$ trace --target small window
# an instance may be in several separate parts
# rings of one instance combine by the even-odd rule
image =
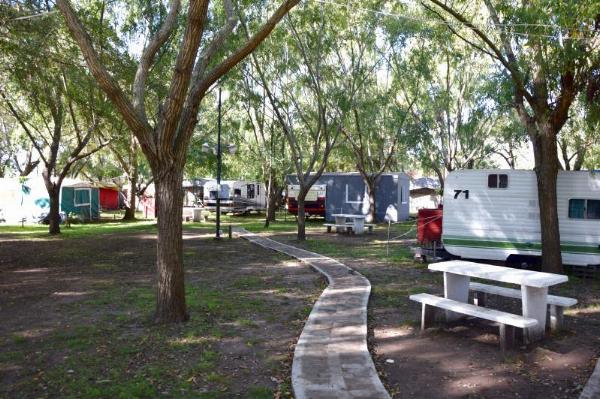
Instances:
[[[569,202],[568,217],[574,219],[579,219],[600,220],[600,200],[587,199],[570,199]]]
[[[90,205],[91,199],[91,189],[86,188],[84,189],[74,189],[74,206],[86,206]]]
[[[586,218],[589,219],[600,219],[600,200],[593,200],[589,199],[587,200],[586,213]]]
[[[508,184],[508,176],[505,174],[500,174],[499,177],[499,183],[498,187],[501,188],[507,188]]]
[[[488,177],[488,188],[507,188],[508,186],[508,175],[504,174],[489,174]]]
[[[234,197],[241,197],[241,189],[234,189]]]
[[[247,198],[249,199],[253,199],[255,196],[255,188],[254,184],[248,184],[247,187]]]
[[[568,216],[569,218],[578,219],[584,219],[585,217],[585,200],[583,199],[570,199],[569,202],[569,207]]]
[[[256,195],[259,196],[260,196],[260,184],[257,184],[256,187]]]

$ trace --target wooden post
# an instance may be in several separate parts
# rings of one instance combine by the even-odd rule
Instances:
[[[232,225],[230,225],[232,224],[228,225],[228,238],[231,239],[232,237]]]

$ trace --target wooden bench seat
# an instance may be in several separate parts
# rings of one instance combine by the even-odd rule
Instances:
[[[429,327],[434,321],[434,309],[439,308],[469,316],[490,320],[499,324],[500,342],[502,352],[514,345],[515,337],[515,328],[529,328],[538,324],[537,320],[514,314],[486,308],[425,293],[410,295],[411,300],[422,303],[422,308],[421,329],[423,330]]]
[[[469,290],[476,292],[475,301],[477,306],[485,306],[486,301],[486,297],[488,294],[520,299],[522,298],[522,290],[510,288],[491,285],[474,282],[469,283]],[[577,300],[573,298],[564,297],[552,295],[547,295],[547,302],[549,306],[549,324],[552,331],[558,330],[562,327],[563,317],[563,312],[565,307],[573,306],[577,304]]]

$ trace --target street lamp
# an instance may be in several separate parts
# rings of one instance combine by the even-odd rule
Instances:
[[[221,128],[221,121],[222,117],[221,108],[221,89],[219,86],[218,95],[218,115],[217,138],[217,142],[216,146],[205,142],[202,146],[202,151],[206,153],[211,152],[217,156],[217,187],[216,210],[216,239],[220,239],[220,222],[221,182],[222,160]],[[225,146],[228,153],[233,154],[236,152],[236,144],[228,144]]]

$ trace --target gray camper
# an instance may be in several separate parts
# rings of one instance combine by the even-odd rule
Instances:
[[[333,214],[339,213],[362,214],[368,214],[369,204],[366,185],[361,175],[357,171],[348,173],[324,173],[314,184],[326,185],[325,208],[326,208],[325,217],[328,222],[334,222]],[[409,201],[410,179],[406,174],[399,172],[382,174],[377,182],[376,191],[376,222],[382,222],[387,220],[396,221],[408,220],[409,214]],[[294,175],[287,175],[286,180],[286,185],[293,185],[298,184],[298,178]]]

